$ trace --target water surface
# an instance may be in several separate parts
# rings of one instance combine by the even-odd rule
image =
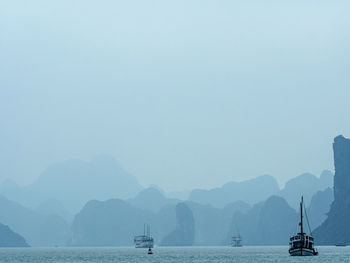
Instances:
[[[167,263],[215,263],[238,262],[242,263],[251,262],[344,262],[350,262],[350,247],[318,247],[319,256],[311,257],[290,257],[288,253],[288,247],[270,246],[261,247],[247,246],[242,248],[220,247],[157,247],[153,249],[154,255],[147,255],[147,249],[123,248],[0,248],[0,263],[15,263],[19,262],[34,263],[90,263],[94,262],[99,263],[110,263],[114,262],[123,263],[158,263],[162,262]]]

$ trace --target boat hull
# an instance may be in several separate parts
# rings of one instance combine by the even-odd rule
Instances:
[[[317,252],[312,249],[304,248],[293,248],[295,249],[290,249],[289,252],[291,256],[314,256],[318,254]]]
[[[144,244],[142,245],[135,245],[135,248],[153,248],[153,244]]]
[[[154,242],[153,238],[152,237],[143,235],[144,236],[136,236],[134,239],[135,248],[153,248]]]

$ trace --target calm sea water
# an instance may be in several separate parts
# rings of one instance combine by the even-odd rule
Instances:
[[[162,262],[167,263],[197,263],[201,262],[205,263],[248,262],[343,262],[350,262],[350,247],[318,247],[319,256],[311,257],[290,257],[287,252],[288,247],[244,247],[240,248],[222,247],[185,247],[169,248],[161,247],[153,249],[154,255],[147,255],[147,249],[123,248],[9,248],[4,248],[0,249],[0,263],[7,263],[21,262],[32,263],[64,263],[109,263],[113,262],[124,263],[144,263],[153,262],[158,263]]]

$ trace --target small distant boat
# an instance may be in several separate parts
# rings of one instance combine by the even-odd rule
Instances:
[[[151,248],[149,248],[148,251],[147,255],[148,254],[150,254],[148,255],[153,254],[153,252]]]
[[[240,234],[238,228],[239,230],[237,223],[237,218],[234,218],[234,223],[236,230],[236,234],[237,234],[236,236],[232,236],[231,242],[231,246],[234,247],[240,247],[244,246],[242,244],[242,238]]]
[[[343,247],[347,246],[347,244],[343,242],[338,242],[340,243],[336,243],[335,246],[339,247]]]
[[[303,201],[303,197],[301,198],[300,207],[300,222],[299,224],[300,228],[300,232],[290,238],[289,246],[290,244],[289,252],[291,256],[313,256],[318,255],[318,253],[315,249],[314,246],[314,238],[313,238],[311,233],[311,229],[309,229],[310,231],[310,235],[308,235],[304,232],[303,225],[303,210],[304,206]],[[305,212],[306,218],[308,223],[308,221],[306,210]]]
[[[143,235],[135,236],[134,239],[135,248],[149,248],[149,249],[153,248],[154,244],[154,239],[151,237],[150,232],[150,226],[148,225],[144,225],[144,233]]]
[[[242,244],[242,238],[239,234],[238,236],[234,236],[232,237],[232,241],[231,243],[232,247],[240,247],[244,246]]]

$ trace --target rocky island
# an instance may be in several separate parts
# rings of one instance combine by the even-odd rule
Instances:
[[[340,243],[350,244],[350,230],[349,226],[350,218],[350,139],[345,138],[341,135],[336,137],[335,137],[333,145],[335,171],[334,180],[334,200],[331,206],[331,208],[328,214],[328,218],[314,232],[315,239],[319,245],[332,245]]]

